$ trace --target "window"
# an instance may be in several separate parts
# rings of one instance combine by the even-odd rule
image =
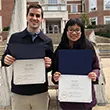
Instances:
[[[57,4],[57,0],[48,0],[48,4]]]
[[[61,0],[61,4],[66,4],[66,0]]]
[[[110,0],[104,0],[104,10],[110,10]]]
[[[41,0],[40,3],[41,4],[45,4],[45,0]]]
[[[97,18],[95,16],[94,18],[90,18],[90,24],[93,25],[97,25]]]
[[[66,0],[62,0],[60,1],[61,5],[61,10],[65,11],[66,9]]]
[[[104,16],[104,24],[110,24],[110,16]]]
[[[78,12],[78,8],[76,4],[72,4],[71,7],[71,12],[73,13],[77,13]]]
[[[58,10],[58,6],[48,6],[48,10]]]
[[[66,10],[66,6],[61,6],[61,10],[65,11]]]
[[[89,11],[91,12],[92,11],[96,11],[97,6],[96,8],[97,5],[95,4],[97,3],[96,0],[89,0]]]

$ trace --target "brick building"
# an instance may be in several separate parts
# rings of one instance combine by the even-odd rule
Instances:
[[[10,24],[12,11],[14,6],[14,0],[0,0],[0,40],[2,40],[2,35],[4,38],[4,40],[6,36],[4,35],[8,33],[7,32],[3,32],[4,27],[5,28],[8,28]]]
[[[41,27],[44,32],[45,33],[49,34],[54,33],[62,33],[64,28],[65,24],[69,18],[80,18],[82,13],[86,12],[86,13],[89,18],[89,20],[90,24],[95,25],[106,24],[110,23],[110,0],[27,0],[27,5],[34,2],[38,2],[43,5],[42,6],[44,10],[44,20],[41,26],[43,27]],[[4,36],[3,30],[4,28],[9,27],[11,18],[12,11],[14,6],[14,0],[0,0],[0,28],[1,38],[3,35],[3,39],[5,39],[5,34]]]
[[[95,25],[93,24],[97,25],[110,24],[110,0],[85,0],[85,11],[88,15],[90,20],[90,24],[92,24]]]

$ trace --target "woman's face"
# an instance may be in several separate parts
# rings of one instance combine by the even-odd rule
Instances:
[[[71,26],[68,27],[67,32],[67,36],[70,41],[74,42],[78,40],[81,36],[81,30],[80,25],[79,27],[76,23],[75,25]]]

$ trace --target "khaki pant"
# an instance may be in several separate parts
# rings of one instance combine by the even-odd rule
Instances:
[[[29,96],[24,95],[20,95],[13,93],[12,96],[12,110],[48,110],[49,101],[49,97],[48,92],[44,92],[46,93],[42,93]]]

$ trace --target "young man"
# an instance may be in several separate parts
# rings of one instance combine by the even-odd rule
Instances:
[[[46,74],[46,78],[44,83],[32,84],[18,85],[14,84],[14,79],[12,75],[12,86],[11,90],[13,94],[12,95],[12,110],[47,110],[48,108],[49,97],[48,96],[48,89],[47,72],[49,72],[51,69],[51,60],[53,52],[53,49],[52,40],[43,33],[40,29],[40,25],[43,19],[43,11],[41,6],[37,4],[33,4],[29,6],[27,10],[27,27],[24,31],[16,33],[12,35],[11,36],[9,41],[9,45],[8,45],[6,50],[3,55],[1,60],[2,62],[2,66],[10,66],[14,61],[15,63],[16,58],[12,55],[11,54],[9,48],[8,48],[10,44],[44,44],[45,50],[45,56],[44,58],[46,70]],[[32,36],[35,34],[37,34],[36,36]]]

